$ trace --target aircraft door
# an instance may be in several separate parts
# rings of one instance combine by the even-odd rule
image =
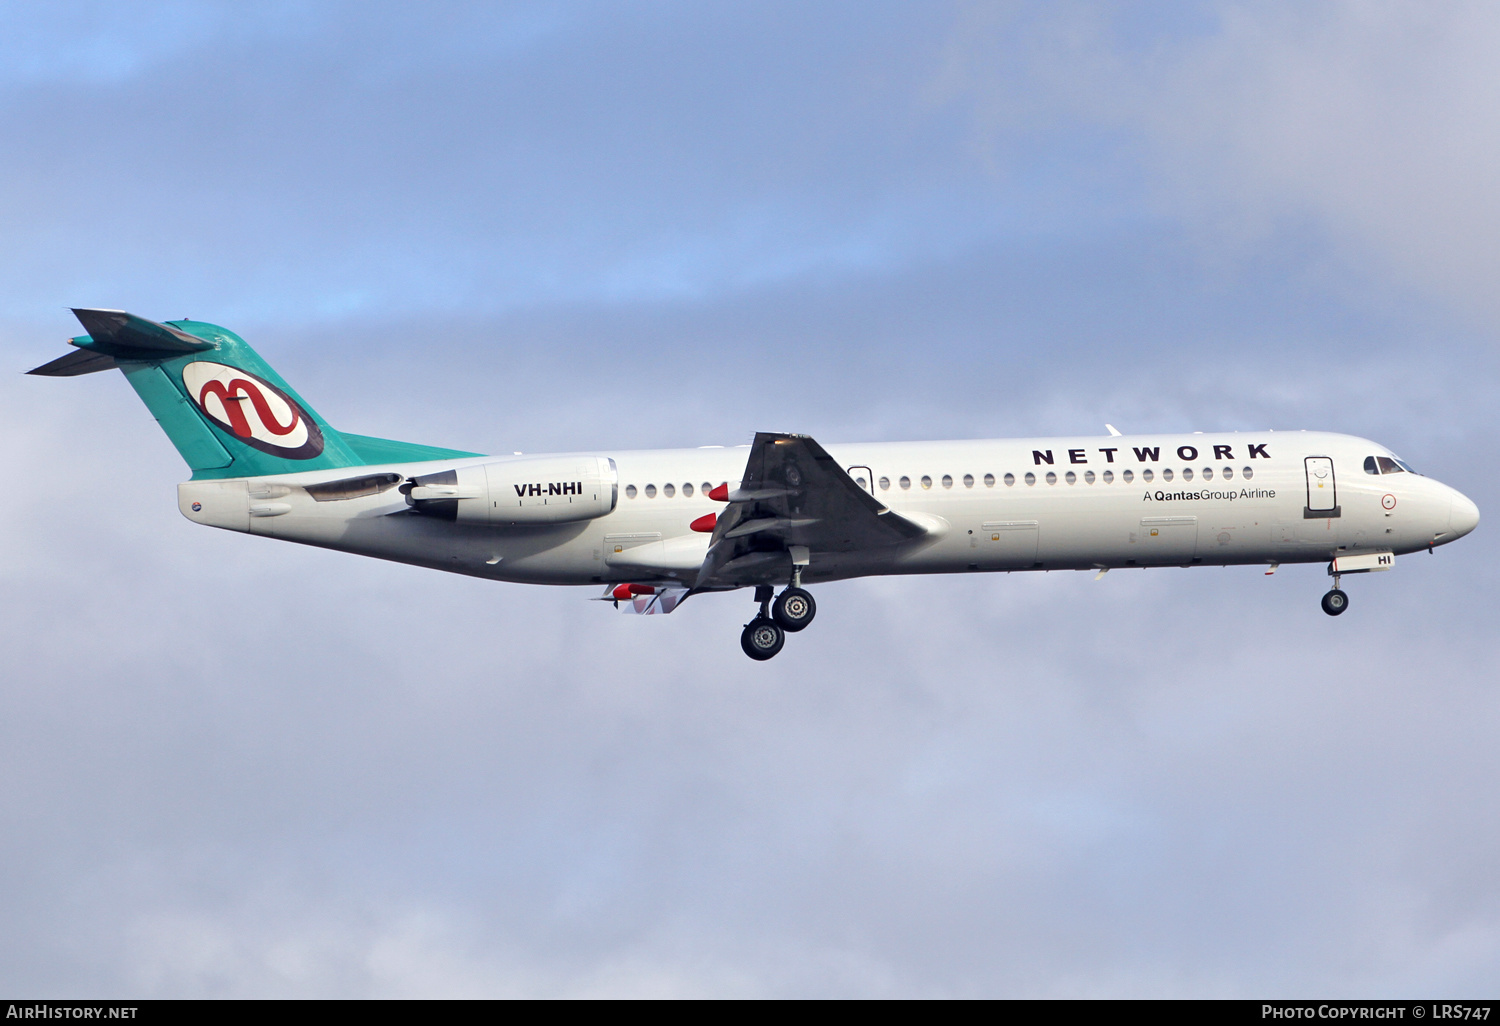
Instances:
[[[1307,503],[1304,510],[1304,519],[1340,517],[1341,513],[1337,500],[1335,476],[1333,462],[1330,457],[1308,457],[1304,460],[1307,489]]]
[[[859,487],[873,495],[875,490],[873,473],[869,467],[863,466],[852,466],[847,468],[847,472]]]
[[[1029,569],[1036,565],[1039,539],[1039,525],[1037,520],[986,521],[981,526],[982,536],[977,546],[980,566],[986,569]]]
[[[1198,541],[1198,518],[1194,515],[1178,515],[1174,516],[1149,516],[1141,518],[1139,532],[1132,535],[1132,542],[1139,538],[1138,561],[1144,565],[1178,565],[1190,563],[1195,558]]]

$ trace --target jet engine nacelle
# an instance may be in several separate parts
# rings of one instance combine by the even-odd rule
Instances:
[[[594,519],[614,511],[618,496],[618,474],[613,459],[593,456],[560,456],[541,458],[521,458],[465,467],[415,477],[402,486],[409,505],[419,513],[462,523],[502,526],[506,525],[563,523]]]

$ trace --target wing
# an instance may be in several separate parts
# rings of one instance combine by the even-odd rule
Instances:
[[[757,432],[739,488],[728,496],[729,504],[717,519],[708,553],[699,572],[694,591],[766,582],[784,577],[793,562],[804,563],[819,553],[850,553],[892,548],[928,535],[927,528],[888,509],[872,494],[859,486],[817,442],[806,435]]]

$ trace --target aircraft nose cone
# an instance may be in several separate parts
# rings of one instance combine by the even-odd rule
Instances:
[[[1450,529],[1456,537],[1465,535],[1473,530],[1477,525],[1480,519],[1479,511],[1475,503],[1460,493],[1454,490],[1450,505]]]

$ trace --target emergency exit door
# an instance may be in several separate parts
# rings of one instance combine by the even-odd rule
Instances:
[[[1340,517],[1341,513],[1337,498],[1334,468],[1332,459],[1327,457],[1308,457],[1304,460],[1307,489],[1307,501],[1304,511],[1304,519]]]

